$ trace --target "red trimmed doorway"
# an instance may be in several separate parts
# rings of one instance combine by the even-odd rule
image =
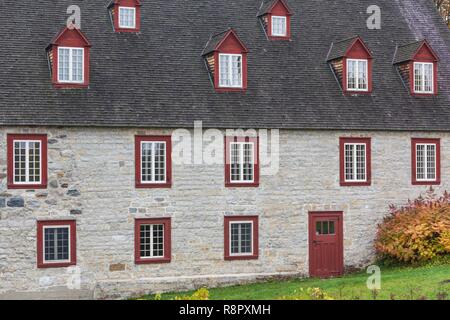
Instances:
[[[309,272],[311,277],[322,277],[324,278],[342,275],[344,271],[343,250],[343,212],[309,212]]]

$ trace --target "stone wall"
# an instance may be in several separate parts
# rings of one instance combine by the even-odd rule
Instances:
[[[262,176],[259,188],[224,188],[224,165],[201,165],[173,164],[173,187],[169,189],[136,189],[134,185],[134,135],[139,134],[169,134],[170,130],[106,129],[94,128],[37,128],[31,129],[4,127],[0,129],[0,297],[53,298],[57,297],[90,298],[124,297],[137,294],[178,289],[189,289],[201,285],[223,285],[276,276],[308,275],[308,247],[307,224],[308,210],[344,210],[344,246],[346,267],[369,264],[374,255],[372,244],[377,224],[387,212],[389,203],[402,203],[426,190],[424,186],[411,186],[411,137],[442,137],[442,185],[438,190],[449,189],[450,167],[450,135],[446,133],[409,133],[314,131],[280,131],[280,166],[278,174],[273,176]],[[47,133],[49,140],[48,151],[49,183],[47,190],[8,190],[6,186],[6,133]],[[77,219],[77,267],[57,269],[37,269],[36,264],[36,223],[37,219]],[[135,217],[172,217],[172,260],[170,264],[134,265],[134,221]],[[260,256],[258,260],[246,261],[223,261],[223,225],[224,215],[260,215]],[[372,136],[372,187],[339,187],[339,140],[341,136]]]

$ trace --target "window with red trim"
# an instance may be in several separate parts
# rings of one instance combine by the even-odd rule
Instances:
[[[412,138],[412,185],[439,185],[441,182],[441,170],[440,147],[440,139],[424,139]]]
[[[288,6],[286,0],[274,0],[262,9],[259,14],[259,17],[261,20],[267,35],[270,40],[290,40],[291,36],[291,21],[292,11]]]
[[[248,50],[232,28],[228,30],[211,37],[206,46],[203,53],[203,56],[213,84],[216,92],[220,92],[245,91],[247,88],[247,56]]]
[[[227,187],[259,187],[259,137],[225,137],[225,183]]]
[[[141,16],[141,1],[135,0],[115,0],[110,4],[109,9],[115,32],[140,32]]]
[[[171,218],[157,218],[155,219],[135,219],[135,264],[168,263],[171,261]]]
[[[171,136],[135,136],[135,161],[136,171],[135,175],[136,185],[137,188],[170,188],[172,183],[172,149]]]
[[[47,53],[52,76],[52,82],[55,88],[85,88],[89,86],[90,70],[90,49],[91,45],[83,33],[75,27],[71,28],[66,27],[58,34],[47,48]]]
[[[69,220],[65,221],[37,221],[37,264],[38,268],[51,268],[66,267],[76,265],[76,220]]]
[[[340,186],[367,186],[371,185],[371,138],[340,138]]]
[[[241,260],[258,259],[259,251],[258,216],[230,216],[224,218],[224,236],[225,260]]]
[[[7,173],[8,189],[42,189],[47,188],[47,135],[43,134],[8,134],[7,137]]]

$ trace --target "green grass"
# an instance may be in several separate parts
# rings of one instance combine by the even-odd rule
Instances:
[[[331,279],[298,279],[282,281],[272,281],[247,285],[210,289],[210,300],[261,300],[286,299],[311,299],[308,288],[319,288],[333,299],[346,300],[374,300],[374,292],[366,288],[366,280],[371,275],[364,273],[358,273]],[[382,267],[381,274],[381,289],[377,294],[376,299],[380,300],[393,299],[398,300],[425,299],[439,299],[439,295],[445,299],[450,299],[450,264],[432,266],[425,266],[416,268],[400,267]],[[180,297],[190,295],[194,292],[184,292],[180,293],[163,294],[160,299],[173,299],[177,296]],[[144,296],[143,299],[155,299],[154,295]]]

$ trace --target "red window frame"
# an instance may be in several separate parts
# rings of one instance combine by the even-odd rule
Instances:
[[[135,264],[148,264],[167,263],[171,263],[171,218],[143,218],[141,219],[135,219]],[[140,244],[141,246],[140,237],[140,226],[149,224],[162,224],[164,227],[164,257],[150,258],[141,258],[140,253]]]
[[[172,143],[171,136],[135,136],[135,184],[136,188],[171,188],[172,184]],[[150,142],[155,141],[161,141],[166,143],[166,183],[141,183],[141,142],[146,142],[146,141]]]
[[[37,268],[59,268],[72,266],[77,264],[76,257],[76,220],[59,220],[57,221],[37,221]],[[44,237],[43,233],[44,227],[49,226],[55,227],[62,226],[67,226],[68,224],[70,227],[70,233],[69,237],[70,241],[70,262],[58,262],[52,263],[44,262],[44,247],[43,249],[44,241]]]
[[[47,189],[48,173],[48,149],[47,134],[7,134],[7,185],[8,189]],[[37,184],[16,184],[14,181],[14,140],[29,141],[33,140],[35,141],[37,140],[41,142],[41,183]]]
[[[259,187],[260,181],[260,173],[259,144],[259,137],[246,137],[226,136],[225,139],[225,187]],[[254,144],[254,181],[249,183],[241,182],[231,182],[231,156],[230,152],[231,150],[230,145],[234,142],[250,142]]]
[[[259,216],[225,216],[224,219],[224,259],[228,261],[237,260],[255,260],[259,258]],[[253,224],[252,237],[253,253],[248,255],[232,255],[230,252],[230,223],[235,222],[245,222],[250,220]]]
[[[136,0],[119,0],[112,4],[113,18],[114,31],[117,33],[136,33],[140,31],[141,23],[141,2]],[[119,22],[119,7],[128,8],[135,8],[135,28],[126,28],[120,27]]]
[[[371,138],[361,138],[345,137],[341,137],[340,140],[340,186],[371,186]],[[366,144],[366,181],[345,181],[345,144],[352,144],[350,143]]]
[[[412,172],[412,185],[441,185],[441,153],[440,138],[412,138],[411,140],[412,148],[411,146]],[[417,166],[417,154],[416,150],[417,144],[436,144],[436,179],[433,181],[421,181],[417,180],[417,172],[416,174]]]

